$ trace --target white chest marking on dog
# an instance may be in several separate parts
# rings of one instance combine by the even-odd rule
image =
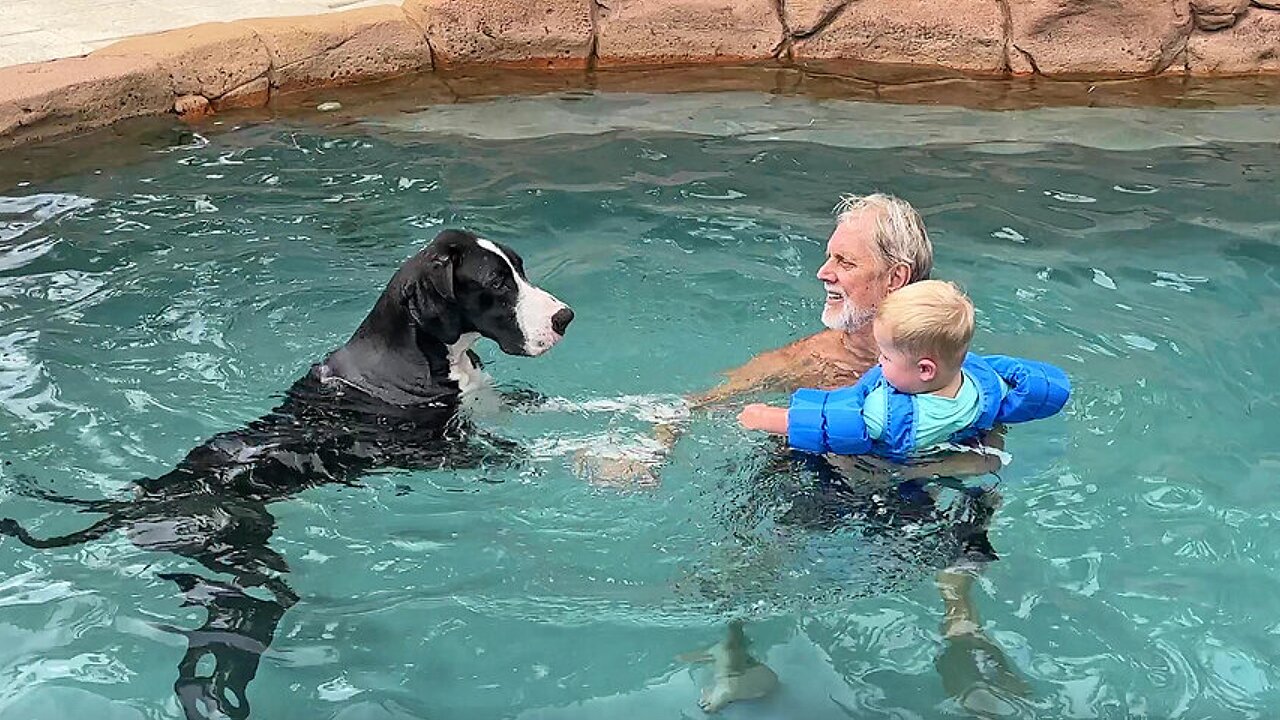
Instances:
[[[480,336],[476,333],[465,333],[453,344],[447,346],[449,366],[449,379],[457,383],[461,393],[466,394],[487,384],[488,377],[482,370],[476,367],[472,361],[468,351]]]
[[[567,306],[546,291],[527,282],[516,270],[509,257],[496,245],[491,241],[482,238],[477,240],[478,245],[502,258],[510,268],[518,289],[515,311],[517,323],[524,338],[524,349],[529,355],[534,356],[541,354],[558,342],[561,336],[552,329],[551,321],[553,316]]]

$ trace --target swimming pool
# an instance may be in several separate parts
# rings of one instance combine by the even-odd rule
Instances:
[[[716,642],[728,617],[746,615],[754,652],[779,674],[783,688],[769,699],[729,707],[726,717],[933,717],[962,712],[939,678],[941,603],[930,577],[947,552],[930,517],[869,533],[871,518],[826,532],[786,531],[768,444],[737,429],[731,413],[695,417],[654,488],[616,488],[586,483],[571,470],[577,448],[633,449],[680,395],[716,383],[716,372],[816,329],[822,290],[814,279],[839,193],[888,190],[922,209],[937,250],[937,275],[963,284],[980,310],[976,348],[1058,361],[1072,374],[1076,390],[1067,414],[1014,429],[991,539],[1001,559],[986,570],[975,595],[986,629],[1031,688],[1022,698],[978,683],[964,697],[972,712],[1021,717],[1266,717],[1277,705],[1277,566],[1274,428],[1280,248],[1273,201],[1280,176],[1276,110],[1033,110],[1005,113],[735,94],[567,94],[436,107],[357,120],[229,124],[182,136],[136,163],[10,189],[0,201],[0,396],[4,512],[47,534],[82,526],[83,517],[14,492],[24,473],[46,488],[87,498],[113,494],[130,479],[161,474],[203,438],[258,417],[309,365],[348,337],[399,263],[443,227],[465,226],[519,248],[532,278],[574,306],[578,316],[565,341],[541,359],[512,358],[479,346],[498,384],[535,389],[558,402],[557,412],[482,414],[478,422],[526,448],[520,464],[456,472],[374,474],[360,487],[320,487],[275,507],[273,547],[288,560],[299,603],[286,611],[249,691],[254,717],[491,718],[694,717],[703,671],[676,662],[675,654]],[[176,556],[142,552],[119,534],[65,551],[38,552],[0,540],[0,718],[181,717],[173,686],[187,631],[205,620],[160,573],[204,571]]]

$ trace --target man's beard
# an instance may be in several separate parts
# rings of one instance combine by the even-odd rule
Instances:
[[[876,308],[862,308],[855,305],[846,298],[840,304],[839,309],[834,309],[829,306],[824,306],[821,319],[824,325],[831,329],[847,333],[851,333],[860,330],[873,320],[876,313]]]

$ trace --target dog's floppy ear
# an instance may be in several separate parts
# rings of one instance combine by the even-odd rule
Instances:
[[[438,243],[424,252],[416,277],[412,278],[406,289],[407,307],[413,322],[446,343],[456,342],[461,333],[461,321],[455,305],[454,278],[455,251],[448,243]]]
[[[441,341],[450,344],[457,341],[461,334],[461,322],[450,295],[447,300],[440,291],[436,289],[429,279],[425,279],[421,282],[411,283],[406,289],[406,304],[410,318],[416,326],[422,328]],[[451,278],[448,291],[452,292]]]
[[[446,249],[442,251],[434,252],[427,258],[427,266],[425,270],[425,279],[427,284],[445,300],[450,301],[454,299],[454,287],[453,283],[454,269],[454,262],[453,253]]]

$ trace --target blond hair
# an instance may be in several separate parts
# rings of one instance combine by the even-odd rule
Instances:
[[[844,195],[836,206],[837,224],[841,225],[860,216],[865,211],[874,211],[876,220],[873,246],[886,268],[899,264],[905,264],[909,269],[910,276],[906,282],[912,283],[929,278],[933,264],[933,251],[923,220],[920,215],[910,203],[895,196],[882,193],[874,193],[867,195]]]
[[[973,336],[975,322],[973,304],[959,287],[948,281],[926,280],[911,284],[891,293],[881,302],[875,320],[877,328],[886,335],[895,350],[917,357],[930,357],[956,368],[962,363]]]

